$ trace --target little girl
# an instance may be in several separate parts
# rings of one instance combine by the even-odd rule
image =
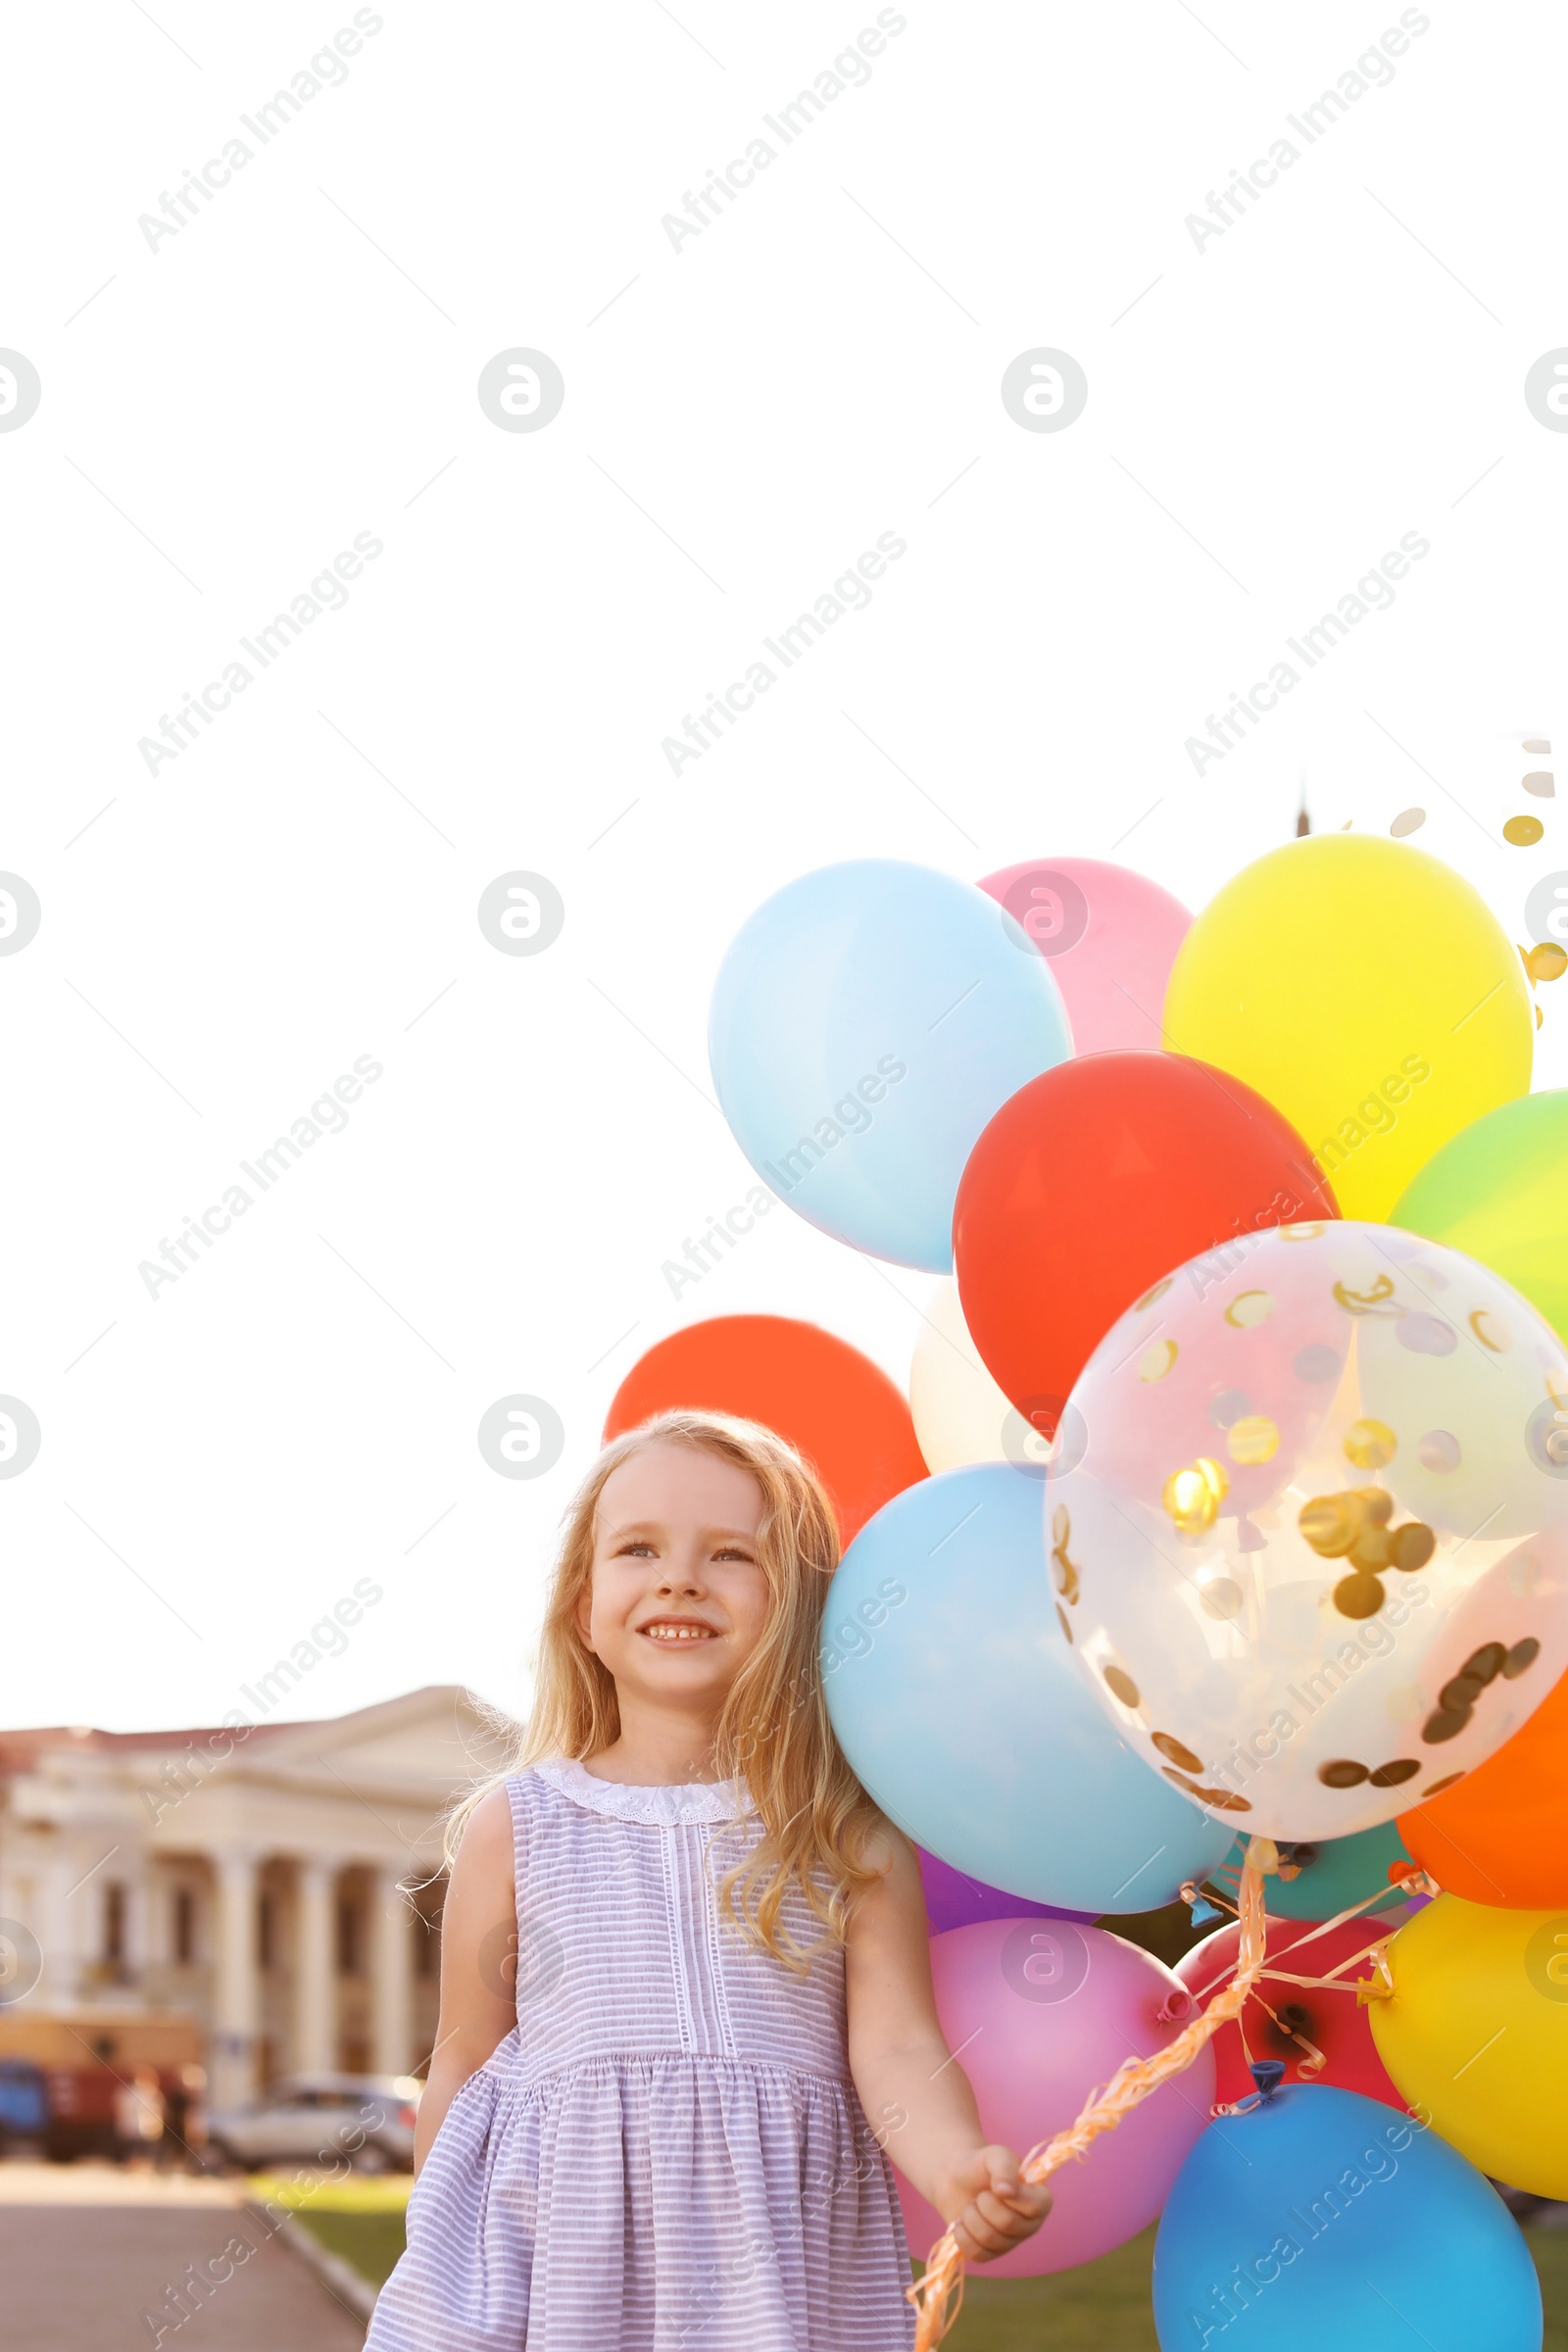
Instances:
[[[918,1860],[856,1782],[830,1729],[819,1671],[819,1622],[839,1548],[825,1493],[787,1444],[754,1424],[685,1411],[662,1415],[606,1447],[573,1501],[544,1625],[535,1705],[514,1770],[459,1807],[443,1931],[440,2026],[418,2122],[408,2249],[380,2294],[366,2352],[900,2352],[912,2341],[908,2255],[886,2148],[980,2263],[1038,2230],[1051,2196],[1020,2181],[1017,2157],[984,2139],[970,2083],[947,2048],[934,2007]]]

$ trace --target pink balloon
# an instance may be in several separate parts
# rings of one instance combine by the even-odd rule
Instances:
[[[1094,2088],[1106,2083],[1125,2058],[1154,2055],[1197,2014],[1192,1994],[1160,1960],[1112,1934],[1065,1921],[1022,1920],[982,1922],[932,1938],[931,1955],[938,2012],[947,2039],[973,2085],[986,2138],[1011,2147],[1018,2156],[1073,2122]],[[1039,2231],[1013,2252],[983,2267],[983,2277],[1017,2278],[1046,2275],[1082,2264],[1127,2240],[1156,2217],[1187,2154],[1209,2121],[1215,2077],[1213,2053],[1206,2046],[1191,2069],[1161,2087],[1096,2143],[1083,2165],[1069,2164],[1053,2178],[1054,2209]],[[911,2251],[922,2259],[946,2225],[899,2174],[898,2184]],[[887,2144],[897,2164],[897,2132]]]
[[[1067,1009],[1077,1054],[1131,1048],[1180,1050],[1180,1042],[1161,1037],[1161,1010],[1171,963],[1194,917],[1156,882],[1096,858],[1058,858],[1014,864],[982,879],[979,886],[1010,911],[1050,961]]]

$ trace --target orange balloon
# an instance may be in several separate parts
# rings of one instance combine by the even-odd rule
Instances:
[[[1528,1719],[1494,1753],[1446,1792],[1396,1818],[1406,1851],[1447,1891],[1483,1906],[1551,1911],[1568,1907],[1568,1678],[1566,1674]]]
[[[755,1315],[711,1318],[679,1331],[650,1348],[627,1375],[612,1401],[604,1431],[606,1441],[669,1408],[719,1411],[758,1421],[787,1440],[814,1467],[832,1498],[844,1545],[894,1495],[927,1475],[906,1400],[891,1380],[860,1351],[818,1326],[790,1318]]]

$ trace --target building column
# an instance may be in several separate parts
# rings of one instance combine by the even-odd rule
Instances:
[[[292,2072],[334,2072],[337,2063],[334,1919],[337,1863],[313,1857],[299,1860],[296,1872],[296,1952]]]
[[[225,1851],[213,1857],[216,1899],[214,2001],[210,2103],[214,2110],[245,2102],[255,2091],[261,1980],[257,1960],[258,1863],[254,1854]]]
[[[414,2059],[414,2001],[412,1925],[412,1908],[400,1887],[398,1868],[388,1867],[376,1870],[372,1883],[371,1995],[373,2072],[392,2075],[407,2074]]]
[[[78,1870],[73,1854],[52,1852],[40,1868],[38,1917],[30,1923],[43,1955],[42,2000],[57,2006],[68,2006],[79,1998],[79,1970],[82,1940],[77,1932],[76,1910],[71,1899]]]

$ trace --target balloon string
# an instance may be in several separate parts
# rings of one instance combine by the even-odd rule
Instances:
[[[1029,2150],[1020,2167],[1020,2178],[1033,2186],[1044,2181],[1069,2160],[1081,2161],[1097,2136],[1117,2127],[1128,2113],[1166,2082],[1189,2067],[1222,2025],[1238,2017],[1265,1962],[1265,1924],[1262,1873],[1249,1857],[1243,1870],[1239,1890],[1240,1942],[1235,1975],[1195,2021],[1154,2056],[1126,2060],[1103,2089],[1092,2094],[1072,2126]],[[932,2246],[922,2278],[906,2291],[917,2315],[914,2352],[935,2352],[957,2316],[963,2293],[964,2260],[951,2229]]]
[[[1295,1976],[1274,1965],[1267,1965],[1259,1974],[1279,1981],[1293,1983],[1304,1988],[1359,1989],[1337,1982],[1346,1971],[1378,1954],[1397,1928],[1392,1925],[1387,1933],[1337,1964],[1323,1977]],[[1327,1921],[1308,1927],[1306,1932],[1279,1950],[1276,1957],[1283,1959],[1322,1936],[1359,1916],[1384,1898],[1382,1889],[1344,1910]],[[1436,1894],[1442,1890],[1429,1875],[1413,1867],[1398,1884],[1413,1892]],[[1200,1995],[1221,1981],[1223,1971],[1196,1989]]]

